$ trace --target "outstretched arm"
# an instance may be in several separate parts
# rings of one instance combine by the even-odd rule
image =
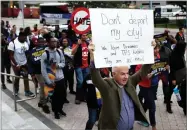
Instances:
[[[95,67],[94,60],[94,56],[93,51],[95,50],[91,48],[95,46],[92,44],[90,44],[89,46],[90,50],[89,48],[90,54],[90,66],[92,81],[94,85],[98,88],[102,95],[107,92],[107,84],[101,76],[99,69],[96,69]]]
[[[150,72],[152,64],[146,64],[148,65],[143,65],[139,71],[138,71],[130,77],[132,82],[133,87],[134,86],[138,86],[137,85],[143,78],[147,77],[147,76]]]

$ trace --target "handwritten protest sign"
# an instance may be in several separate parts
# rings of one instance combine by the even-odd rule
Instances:
[[[131,65],[140,64],[154,63],[153,48],[151,45],[151,41],[153,40],[154,27],[153,20],[153,10],[144,10],[122,9],[89,9],[90,15],[92,35],[92,40],[95,45],[95,49],[94,56],[96,68],[110,67],[115,66]]]

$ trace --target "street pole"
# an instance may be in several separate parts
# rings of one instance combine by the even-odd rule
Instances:
[[[186,43],[187,41],[187,14],[186,16]],[[187,0],[186,2],[186,13],[187,11]]]
[[[24,4],[23,0],[21,2],[22,17],[23,27],[24,29]]]
[[[152,11],[152,0],[149,1],[149,6],[151,7],[149,7]]]

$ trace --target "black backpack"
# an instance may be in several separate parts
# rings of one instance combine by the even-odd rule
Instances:
[[[45,50],[47,57],[47,61],[49,61],[49,51],[47,50]],[[61,57],[61,54],[59,50],[57,48],[56,50],[60,57]]]

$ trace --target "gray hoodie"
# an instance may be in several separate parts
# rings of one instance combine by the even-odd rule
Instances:
[[[63,70],[62,70],[65,65],[65,59],[63,54],[61,50],[59,50],[59,51],[61,55],[60,56],[56,49],[55,50],[51,50],[47,47],[48,48],[44,49],[49,51],[49,60],[47,60],[47,56],[46,52],[43,53],[41,57],[41,71],[42,75],[44,78],[45,83],[50,84],[54,83],[54,81],[57,81],[58,81],[64,78]],[[52,70],[51,65],[54,64],[55,64],[56,67],[55,80],[53,81],[49,79],[48,74],[48,72]]]

